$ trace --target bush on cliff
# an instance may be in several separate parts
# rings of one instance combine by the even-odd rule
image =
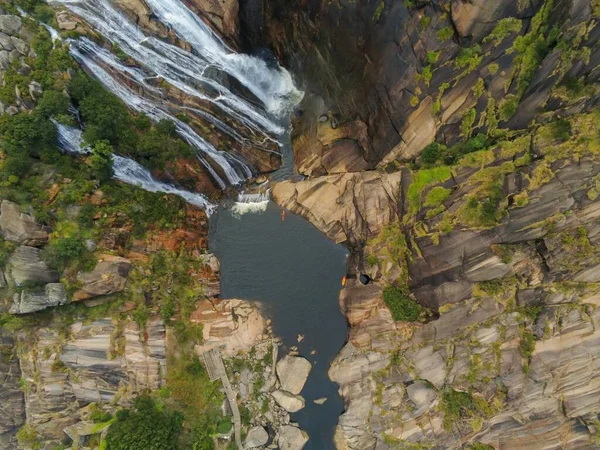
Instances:
[[[414,300],[410,296],[408,289],[390,285],[385,288],[383,292],[383,298],[391,313],[394,320],[397,321],[413,322],[419,320],[426,310]]]

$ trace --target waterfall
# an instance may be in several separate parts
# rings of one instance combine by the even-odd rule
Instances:
[[[59,146],[64,152],[75,155],[80,154],[86,154],[90,153],[89,147],[83,147],[82,131],[78,128],[66,126],[53,119],[50,120],[57,126],[58,136],[58,142]]]
[[[159,192],[178,196],[190,203],[205,210],[209,216],[217,207],[210,203],[205,196],[179,189],[172,185],[155,180],[149,171],[138,163],[130,159],[117,155],[113,155],[113,164],[114,178],[128,184],[134,185],[151,192]],[[90,147],[83,147],[82,134],[80,129],[63,125],[53,120],[53,123],[57,126],[59,146],[64,152],[75,155],[90,154]]]
[[[149,77],[159,77],[187,94],[212,103],[217,106],[226,114],[252,130],[275,134],[284,133],[284,129],[266,116],[265,111],[232,92],[223,84],[220,76],[210,75],[211,69],[217,69],[236,79],[260,100],[268,112],[278,117],[287,113],[302,97],[303,93],[297,90],[289,73],[281,68],[269,68],[264,61],[245,55],[236,54],[225,45],[216,34],[179,0],[155,0],[146,2],[155,16],[165,25],[174,30],[179,37],[192,45],[192,53],[147,35],[106,0],[51,0],[56,4],[62,4],[89,23],[102,35],[113,43],[117,43],[124,52],[150,73]],[[202,93],[199,88],[212,94]]]
[[[236,217],[240,217],[245,214],[252,213],[261,213],[266,211],[270,200],[270,189],[262,193],[253,193],[249,194],[243,193],[239,194],[236,202],[231,209],[232,214]]]
[[[184,199],[189,203],[204,209],[209,216],[213,213],[217,206],[211,204],[203,195],[194,193],[179,189],[171,185],[157,181],[153,178],[148,170],[133,160],[116,155],[113,155],[114,165],[114,177],[123,182],[140,187],[145,190],[152,192],[158,192],[176,195]]]
[[[143,113],[156,122],[163,120],[169,120],[175,123],[177,131],[186,142],[196,148],[220,166],[227,178],[229,183],[233,185],[241,184],[250,170],[243,162],[234,159],[231,155],[219,151],[201,137],[188,125],[166,111],[161,105],[153,103],[149,100],[139,96],[122,81],[116,78],[82,51],[91,47],[94,51],[101,52],[95,43],[85,39],[81,41],[75,41],[71,43],[71,53],[80,64],[85,67],[110,91],[117,96],[128,106],[135,111]],[[211,173],[221,188],[225,188],[226,183],[212,170]],[[135,80],[142,75],[136,70],[128,68],[127,73]]]
[[[166,119],[175,122],[179,133],[185,141],[198,149],[200,159],[222,189],[228,184],[235,185],[254,175],[250,167],[238,156],[217,150],[190,127],[173,116],[172,109],[188,110],[207,122],[242,146],[252,145],[261,150],[272,152],[267,146],[269,141],[279,143],[281,136],[287,131],[277,122],[290,113],[292,107],[301,100],[303,93],[297,90],[289,73],[280,67],[270,67],[261,59],[236,53],[180,0],[146,0],[145,3],[153,17],[191,46],[188,51],[145,33],[109,0],[50,0],[52,4],[62,5],[87,22],[104,37],[120,47],[123,52],[137,63],[137,68],[123,64],[115,55],[86,38],[71,42],[71,54],[108,89],[123,100],[130,108],[146,114],[156,121]],[[163,99],[162,90],[156,87],[156,79],[162,80],[188,96],[211,106],[215,111],[170,104]],[[231,91],[224,75],[235,79],[256,98],[251,101]],[[220,166],[219,174],[213,169],[212,164]],[[240,130],[225,121],[233,121]],[[226,179],[221,179],[220,172],[224,173]]]

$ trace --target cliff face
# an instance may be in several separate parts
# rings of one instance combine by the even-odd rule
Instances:
[[[382,166],[396,159],[409,160],[434,140],[451,144],[478,133],[492,133],[497,129],[521,130],[527,127],[541,108],[551,111],[561,110],[566,105],[555,87],[566,80],[583,80],[587,85],[597,81],[597,28],[593,18],[598,9],[588,0],[567,0],[520,2],[455,1],[415,2],[387,1],[358,2],[357,1],[241,1],[242,27],[253,44],[266,42],[275,48],[278,55],[297,75],[306,95],[294,127],[294,143],[298,168],[303,173],[331,173],[325,157],[344,141],[347,151],[371,167]],[[365,130],[346,133],[332,141],[322,137],[320,117],[342,128],[351,127]],[[580,100],[577,109],[594,104],[594,93]]]
[[[598,178],[600,173],[597,128],[597,4],[588,1],[476,2],[322,2],[264,3],[260,16],[276,23],[268,32],[252,34],[253,39],[270,39],[284,60],[309,68],[301,76],[308,91],[302,115],[295,119],[294,148],[298,168],[309,180],[278,184],[273,191],[275,201],[308,219],[330,237],[353,248],[348,282],[339,299],[351,326],[349,341],[332,366],[329,374],[339,385],[347,406],[336,432],[337,449],[440,448],[513,448],[536,449],[598,448],[598,363],[597,308],[600,277]],[[398,295],[405,306],[413,303],[425,308],[415,323],[398,320]],[[347,167],[332,170],[328,160],[343,144]],[[386,184],[395,178],[395,188],[383,197],[372,187]],[[365,285],[358,280],[361,273],[372,280]]]

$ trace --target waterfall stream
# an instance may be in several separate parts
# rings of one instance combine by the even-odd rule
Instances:
[[[215,127],[220,132],[242,145],[250,145],[268,152],[264,144],[269,141],[278,142],[286,130],[280,123],[300,100],[304,94],[297,90],[290,75],[285,69],[270,66],[259,58],[235,53],[199,18],[179,0],[149,0],[145,2],[154,18],[192,47],[188,51],[145,33],[107,0],[51,0],[53,4],[63,5],[94,27],[101,35],[115,44],[129,57],[136,61],[138,67],[127,66],[112,53],[86,38],[70,41],[72,55],[109,90],[120,98],[132,109],[146,114],[155,121],[166,119],[175,122],[179,133],[188,143],[198,149],[201,161],[221,188],[225,188],[227,184],[236,185],[253,176],[253,170],[240,156],[216,148],[185,123],[175,117],[171,110],[177,108],[194,113]],[[170,104],[164,100],[161,90],[154,83],[158,80],[162,80],[186,95],[210,105],[219,112]],[[234,78],[256,98],[250,100],[232,91],[226,77]],[[212,167],[215,163],[226,176],[223,180]],[[225,121],[230,121],[242,129],[236,129]]]
[[[203,195],[179,189],[172,185],[155,180],[147,169],[131,159],[116,155],[113,155],[113,164],[114,178],[125,183],[141,187],[143,189],[152,192],[158,192],[176,195],[182,198],[188,202],[205,210],[209,216],[215,210],[216,206],[211,204]],[[83,155],[89,153],[89,149],[82,146],[82,131],[78,128],[66,126],[55,121],[53,121],[57,127],[58,133],[58,140],[60,148],[67,153],[77,155]]]

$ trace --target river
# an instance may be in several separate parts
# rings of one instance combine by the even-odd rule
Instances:
[[[306,400],[306,408],[290,416],[310,437],[305,450],[334,450],[333,437],[338,418],[345,408],[338,392],[338,386],[330,380],[327,373],[331,363],[347,339],[347,322],[340,310],[338,298],[347,257],[347,250],[331,241],[305,220],[288,213],[285,222],[281,221],[281,209],[271,201],[264,212],[236,215],[229,209],[220,208],[211,218],[210,249],[221,260],[221,286],[223,298],[236,298],[259,301],[267,317],[272,318],[274,333],[282,339],[284,350],[297,344],[301,355],[313,363],[313,369],[301,394]],[[328,400],[321,406],[313,401],[324,397]],[[301,343],[296,342],[298,335],[305,336]]]

